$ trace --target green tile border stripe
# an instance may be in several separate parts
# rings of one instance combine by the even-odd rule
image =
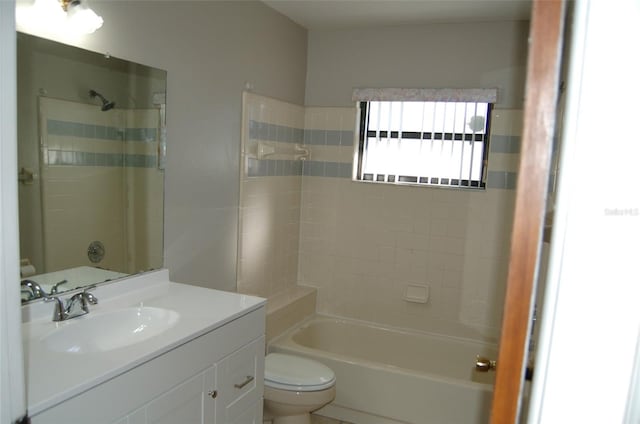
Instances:
[[[92,166],[115,167],[152,168],[157,167],[157,155],[130,154],[110,153],[102,153],[75,151],[53,150],[47,150],[47,165],[52,166]]]
[[[352,163],[324,161],[311,161],[277,160],[265,159],[261,160],[250,158],[247,163],[248,164],[247,175],[251,177],[292,176],[330,177],[337,178],[352,178]],[[504,171],[488,171],[486,187],[496,189],[504,189],[515,190],[517,181],[517,173]]]
[[[303,163],[298,160],[275,160],[265,159],[261,160],[252,158],[247,159],[247,175],[250,177],[284,176],[301,176],[302,174]]]
[[[261,160],[250,158],[247,162],[247,175],[250,177],[291,176],[316,176],[342,178],[351,178],[352,174],[352,167],[351,163],[316,161],[278,160],[265,159]]]
[[[304,144],[309,145],[343,146],[354,146],[354,131],[336,130],[328,129],[324,130],[312,129],[313,130],[304,129]]]
[[[329,129],[306,129],[277,125],[254,120],[249,120],[249,138],[253,140],[275,141],[289,143],[311,145],[344,146],[353,146],[354,142],[354,131],[350,131]]]
[[[288,143],[301,144],[304,142],[304,130],[301,128],[297,128],[273,124],[263,122],[254,120],[249,120],[249,138],[254,140],[275,141]]]
[[[124,129],[125,133],[125,141],[148,142],[155,142],[158,138],[158,128],[136,128],[128,127]]]
[[[116,141],[123,141],[123,134],[125,141],[148,142],[154,142],[157,140],[158,128],[120,128],[112,126],[105,126],[66,121],[47,119],[47,134],[61,136],[68,136]]]
[[[352,164],[350,163],[323,161],[305,161],[303,169],[303,175],[306,176],[332,177],[337,178],[352,178]]]

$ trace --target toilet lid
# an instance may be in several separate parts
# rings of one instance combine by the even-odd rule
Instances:
[[[296,391],[314,391],[323,390],[329,388],[335,384],[335,375],[332,370],[319,362],[308,359],[295,356],[277,353],[271,353],[266,356],[265,361],[265,385],[272,388]]]

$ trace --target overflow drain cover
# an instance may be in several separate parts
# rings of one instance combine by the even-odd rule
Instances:
[[[94,241],[90,243],[90,244],[87,250],[87,255],[89,259],[92,263],[99,263],[103,259],[105,252],[105,248],[102,242],[98,241]]]

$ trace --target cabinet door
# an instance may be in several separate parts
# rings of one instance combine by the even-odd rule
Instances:
[[[125,424],[215,424],[215,416],[217,392],[215,390],[216,376],[215,367],[211,367],[203,372],[187,380],[129,415]]]
[[[262,403],[264,372],[264,337],[261,337],[228,356],[217,364],[218,376],[219,399],[216,414],[218,424],[251,424],[255,422],[261,422],[262,414]]]

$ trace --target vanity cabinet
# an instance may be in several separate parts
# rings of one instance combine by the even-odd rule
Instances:
[[[126,424],[261,424],[264,365],[264,306],[207,333],[199,336],[86,391],[38,414],[31,417],[33,424],[64,424],[85,423]]]

